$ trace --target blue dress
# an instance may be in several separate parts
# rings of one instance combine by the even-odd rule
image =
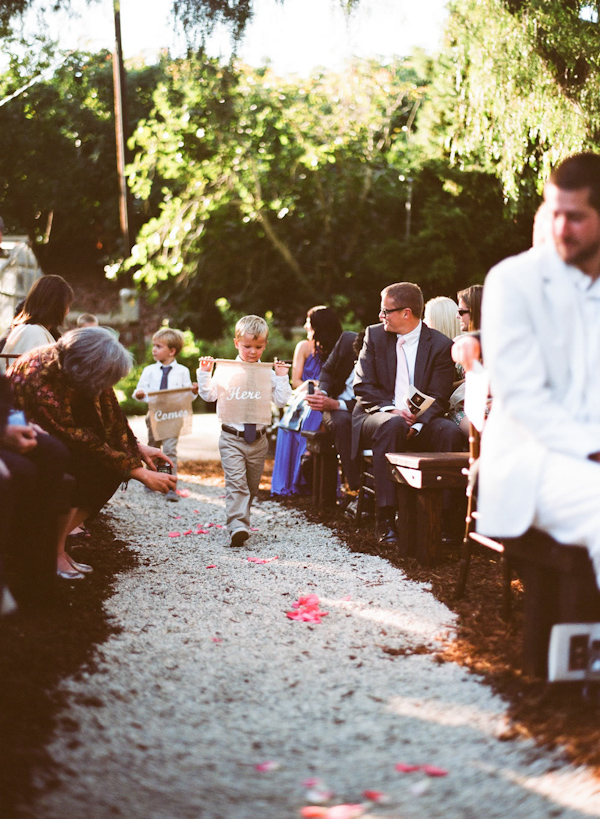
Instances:
[[[276,495],[291,495],[306,491],[306,482],[301,474],[300,464],[302,456],[306,450],[307,442],[300,432],[279,428],[277,435],[275,458],[273,470],[271,494]],[[319,354],[311,353],[306,359],[302,373],[302,380],[318,379],[322,364]],[[315,431],[319,428],[322,418],[322,413],[311,409],[304,418],[302,425],[303,430]]]

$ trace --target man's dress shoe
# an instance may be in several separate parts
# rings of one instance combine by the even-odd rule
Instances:
[[[398,536],[395,527],[391,521],[383,521],[377,525],[377,532],[378,542],[381,544],[390,546],[398,544]]]

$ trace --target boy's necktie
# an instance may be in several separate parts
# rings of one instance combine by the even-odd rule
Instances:
[[[256,439],[256,424],[244,423],[244,438],[247,443],[252,444]]]
[[[162,375],[159,390],[164,390],[168,388],[168,379],[169,373],[173,367],[170,365],[168,366],[162,366]]]

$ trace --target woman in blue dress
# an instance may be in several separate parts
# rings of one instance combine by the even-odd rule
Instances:
[[[278,428],[275,457],[272,480],[272,495],[290,495],[305,491],[306,483],[301,472],[301,459],[306,449],[306,440],[301,434],[301,430],[315,431],[319,428],[322,418],[322,412],[309,409],[301,399],[306,392],[310,381],[317,383],[321,368],[342,332],[341,324],[333,309],[323,306],[315,306],[308,311],[305,327],[308,338],[299,342],[295,348],[292,367],[292,385],[296,394],[296,402],[300,398],[301,423],[297,429]]]

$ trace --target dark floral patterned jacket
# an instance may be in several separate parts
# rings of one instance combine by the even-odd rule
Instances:
[[[57,350],[53,345],[38,348],[20,357],[10,368],[8,375],[12,385],[14,406],[23,409],[28,419],[58,438],[75,451],[88,454],[126,480],[130,471],[143,465],[137,442],[119,405],[113,389],[106,389],[96,396],[87,399],[77,390],[70,386],[60,363]],[[81,417],[80,406],[87,406],[86,424],[76,419]]]

